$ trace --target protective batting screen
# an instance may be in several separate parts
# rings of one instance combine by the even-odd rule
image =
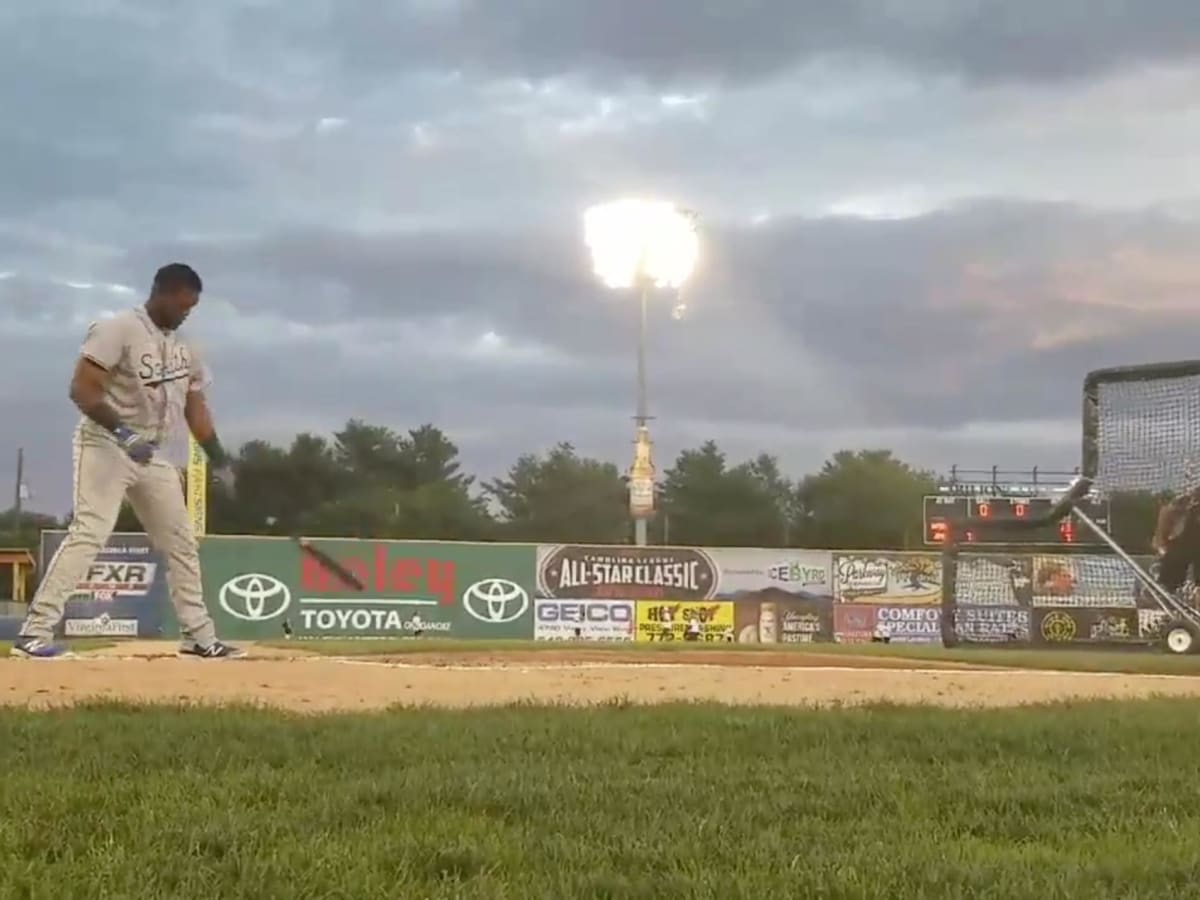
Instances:
[[[1143,491],[1153,493],[1181,491],[1193,487],[1200,476],[1200,360],[1096,370],[1085,379],[1083,421],[1083,474],[1093,479],[1095,491],[1103,493]]]
[[[1132,567],[1115,555],[1091,552],[1066,553],[1015,546],[1008,548],[989,548],[986,553],[962,550],[946,558],[943,579],[943,639],[948,645],[995,644],[1049,646],[1127,643],[1152,640],[1166,616],[1135,578]],[[1149,559],[1138,559],[1139,564],[1149,564]]]

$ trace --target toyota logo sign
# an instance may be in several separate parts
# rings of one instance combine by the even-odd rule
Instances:
[[[268,574],[250,573],[233,577],[220,588],[219,601],[222,608],[232,616],[245,621],[263,621],[279,617],[291,604],[291,591],[283,582]]]
[[[462,596],[462,602],[465,609],[472,617],[480,621],[493,624],[502,624],[512,622],[518,619],[529,609],[530,599],[526,590],[515,582],[498,578],[490,578],[475,583],[466,588]]]

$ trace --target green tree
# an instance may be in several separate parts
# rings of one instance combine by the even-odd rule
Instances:
[[[209,514],[210,530],[229,533],[260,534],[286,534],[303,530],[307,518],[318,508],[337,497],[345,484],[345,472],[338,464],[333,446],[323,437],[302,432],[294,438],[289,448],[283,449],[260,440],[250,441],[241,447],[234,464],[237,480],[237,492],[233,495],[213,486],[209,493]]]
[[[1109,508],[1110,532],[1119,545],[1131,554],[1149,554],[1153,552],[1151,541],[1156,526],[1159,508],[1171,499],[1171,495],[1158,495],[1147,492],[1118,492],[1111,495]]]
[[[730,468],[723,451],[711,440],[695,449],[684,450],[664,475],[662,490],[661,526],[669,543],[696,546],[781,546],[788,538],[792,488],[779,471],[777,461],[765,453],[752,460]]]
[[[805,477],[796,491],[796,516],[795,533],[800,545],[810,547],[856,549],[917,549],[923,547],[922,496],[936,491],[936,480],[931,473],[915,469],[893,456],[891,450],[841,450],[825,463],[819,473]]]
[[[483,498],[471,495],[472,478],[461,473],[457,447],[437,428],[426,424],[403,435],[387,427],[352,419],[330,439],[310,434],[299,434],[286,450],[257,439],[242,446],[236,459],[237,491],[233,496],[221,490],[210,490],[210,520],[213,531],[259,534],[297,533],[388,538],[471,539],[487,538],[492,527]]]
[[[628,541],[631,528],[628,511],[627,482],[614,464],[579,456],[571,444],[564,442],[557,445],[543,456],[528,454],[519,458],[504,477],[487,483],[484,488],[499,508],[499,534],[507,540],[586,543],[623,543]]]
[[[15,508],[10,508],[0,513],[0,547],[9,548],[24,548],[34,550],[39,546],[41,531],[64,527],[62,522],[51,515],[27,510],[23,510],[18,518]]]

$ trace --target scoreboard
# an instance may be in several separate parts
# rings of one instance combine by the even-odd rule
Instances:
[[[1046,515],[1059,501],[1050,497],[1012,496],[960,496],[946,494],[926,496],[924,500],[924,542],[928,545],[945,544],[948,521],[961,521],[967,518],[983,520],[996,524],[996,528],[968,528],[958,536],[960,542],[980,545],[995,544],[1099,544],[1098,538],[1070,516],[1035,527],[1002,529],[1004,522],[1017,523],[1024,519],[1035,520]],[[1109,506],[1107,501],[1085,499],[1076,503],[1080,510],[1104,530],[1109,532]]]

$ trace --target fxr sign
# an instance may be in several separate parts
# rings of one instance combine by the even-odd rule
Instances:
[[[110,599],[119,595],[145,595],[153,584],[157,567],[157,563],[96,560],[90,565],[84,578],[77,586],[77,592],[93,594],[96,599]]]

